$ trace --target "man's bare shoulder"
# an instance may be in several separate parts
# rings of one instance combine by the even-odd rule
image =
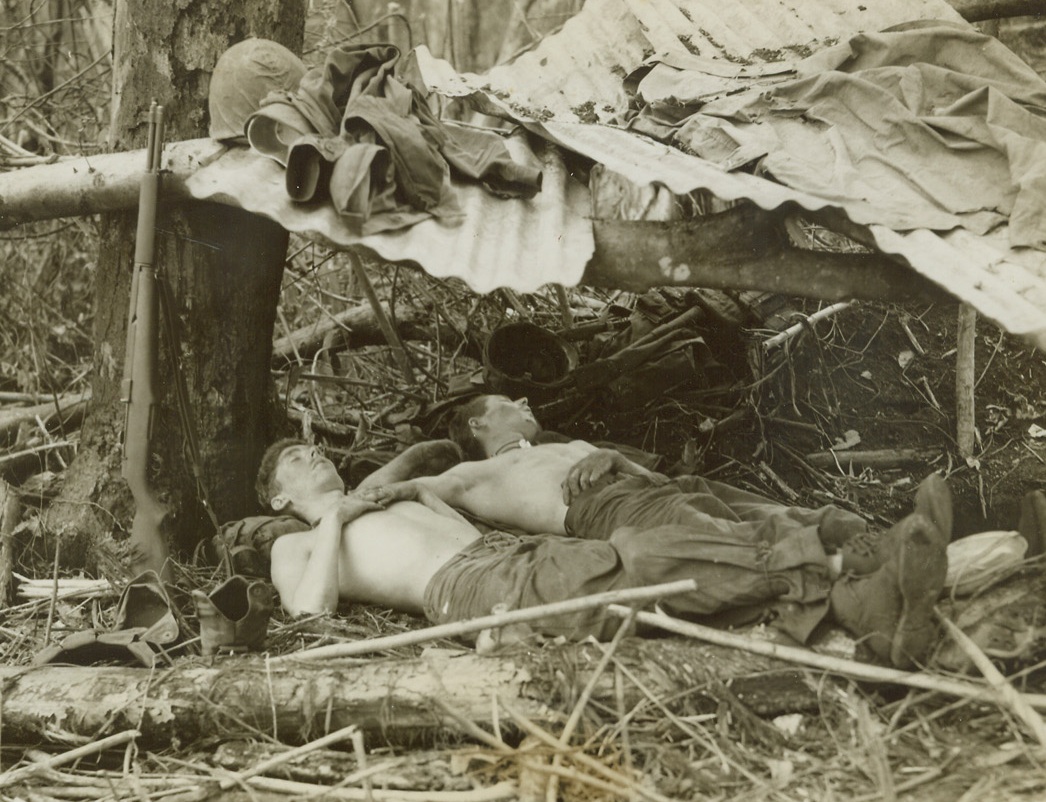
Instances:
[[[311,544],[314,534],[312,529],[280,535],[272,544],[270,558],[274,562],[279,558],[286,558],[308,553],[311,549]]]
[[[575,453],[581,451],[587,452],[597,450],[596,446],[584,440],[577,439],[560,442],[554,442],[539,444],[533,447],[537,448],[551,450],[557,450],[563,452]]]

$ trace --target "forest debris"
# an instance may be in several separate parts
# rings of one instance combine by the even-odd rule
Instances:
[[[81,595],[100,596],[116,596],[116,591],[109,580],[80,577],[62,577],[57,579],[57,584],[53,578],[41,579],[30,578],[18,573],[13,573],[14,578],[18,581],[17,595],[21,598],[30,599],[50,597],[56,585],[59,593],[64,597]]]
[[[427,750],[417,749],[405,754],[370,754],[375,761],[367,770],[368,778],[372,784],[385,789],[429,788],[435,790],[467,790],[473,788],[475,782],[466,773],[469,766],[480,752],[480,747],[472,745],[450,751],[439,749]],[[283,779],[327,785],[342,782],[360,768],[354,755],[342,749],[320,748],[264,770],[263,775]],[[252,739],[223,741],[208,761],[226,771],[240,772],[288,751],[283,745],[260,742]]]
[[[0,409],[0,442],[11,438],[12,434],[24,423],[35,423],[38,417],[46,423],[56,416],[62,416],[63,427],[67,425],[71,427],[77,425],[83,414],[90,399],[90,392],[85,393],[71,393],[60,396],[46,402],[27,407],[14,407],[7,409]]]
[[[775,347],[792,339],[805,329],[810,328],[817,322],[832,316],[844,310],[850,306],[850,302],[840,302],[821,309],[814,313],[804,318],[799,322],[763,341],[762,346],[763,352],[767,353]]]
[[[25,470],[34,463],[39,464],[44,463],[40,455],[50,451],[55,451],[68,447],[75,447],[75,443],[66,440],[48,443],[44,443],[6,455],[0,455],[0,477],[10,478]]]
[[[1027,725],[1042,747],[1046,748],[1046,723],[1025,697],[1017,691],[978,646],[957,626],[939,611],[935,610],[936,615],[950,635],[973,662],[998,694],[999,700],[1007,706]]]
[[[352,264],[353,274],[358,285],[363,291],[370,305],[376,321],[387,343],[391,349],[401,373],[408,383],[412,385],[417,382],[408,355],[401,339],[390,318],[380,300],[358,254],[351,250],[346,252]]]
[[[517,785],[509,781],[500,782],[492,786],[468,791],[424,791],[372,789],[359,789],[339,788],[271,778],[255,777],[247,781],[249,785],[260,790],[267,790],[290,795],[298,799],[322,798],[326,799],[349,800],[353,802],[433,802],[497,802],[517,799]]]
[[[293,761],[309,753],[356,737],[360,734],[357,725],[349,725],[329,734],[311,741],[303,745],[272,756],[248,769],[224,777],[219,783],[219,790],[229,790],[242,784],[249,779],[264,774],[274,768]],[[369,773],[367,767],[361,764],[359,770],[347,776],[340,781],[346,785],[350,785]]]
[[[984,701],[993,698],[992,689],[967,680],[957,680],[928,673],[911,672],[820,654],[809,649],[785,645],[757,639],[747,635],[721,630],[674,618],[662,613],[635,612],[637,621],[661,628],[668,631],[724,646],[728,646],[827,671],[854,679],[872,682],[890,683],[948,694],[964,698]],[[1025,694],[1022,700],[1036,709],[1046,710],[1046,694]],[[609,611],[618,615],[627,615],[634,612],[627,608],[611,604]]]
[[[697,590],[696,580],[681,580],[650,586],[610,591],[466,620],[437,625],[393,635],[303,650],[275,658],[275,662],[337,658],[377,652],[409,645],[416,645],[444,638],[460,637],[490,629],[512,625],[583,610],[625,603],[642,604],[666,597]]]
[[[535,764],[530,767],[537,771],[545,771],[599,787],[602,790],[625,796],[635,794],[659,802],[671,802],[666,797],[645,787],[583,752],[571,751],[568,756],[578,763],[602,775],[607,780],[603,782],[593,782],[596,778],[581,775],[577,772],[560,772],[555,765],[545,765]],[[499,704],[505,708],[522,731],[557,750],[556,754],[564,754],[561,742],[534,722],[516,705],[503,698],[499,698]]]
[[[375,344],[384,342],[383,332],[373,307],[363,304],[336,314],[324,313],[317,314],[316,320],[273,341],[273,361],[278,364],[298,357],[308,359],[323,345],[325,338],[334,333],[341,333],[332,342],[332,348],[343,346],[351,340],[351,345]],[[421,320],[421,310],[414,307],[406,307],[396,311],[397,331]],[[387,317],[390,313],[388,304],[382,304],[381,308]]]
[[[92,742],[52,757],[42,762],[9,770],[0,775],[0,787],[5,787],[24,780],[45,769],[67,764],[88,756],[94,755],[114,747],[124,745],[138,737],[140,733],[136,730],[127,730]]]
[[[903,313],[898,316],[898,322],[916,353],[923,357],[926,353],[926,351],[917,338],[911,328],[910,323],[911,317],[908,313]]]

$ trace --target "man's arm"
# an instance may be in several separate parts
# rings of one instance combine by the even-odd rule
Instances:
[[[460,499],[467,485],[456,477],[446,477],[441,475],[432,477],[420,477],[403,482],[395,482],[378,487],[370,487],[364,490],[358,490],[359,497],[387,506],[398,501],[415,501],[444,516],[465,523],[470,523],[450,504]]]
[[[569,505],[575,497],[607,475],[634,476],[643,476],[659,482],[667,480],[663,475],[652,471],[630,460],[615,450],[602,448],[585,456],[570,469],[563,483],[563,499],[565,504]]]
[[[425,489],[441,501],[453,507],[463,507],[466,495],[480,480],[484,471],[482,462],[466,462],[454,466],[438,475],[420,477],[357,491],[360,497],[387,504],[397,501],[412,500],[424,503],[417,495],[419,487]]]
[[[280,595],[282,605],[288,613],[295,616],[305,613],[330,613],[337,609],[340,592],[339,571],[341,538],[344,526],[364,513],[383,509],[382,505],[373,501],[347,496],[323,516],[311,533],[278,539],[273,543],[271,555],[271,572],[273,583]],[[311,539],[311,548],[305,545]]]

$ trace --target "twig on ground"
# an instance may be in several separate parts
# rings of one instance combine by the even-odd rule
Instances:
[[[439,639],[476,633],[483,630],[611,605],[620,607],[622,603],[642,604],[666,597],[697,590],[697,583],[693,580],[681,580],[652,586],[611,591],[533,607],[410,631],[390,636],[308,649],[275,658],[273,662],[296,660],[310,660],[350,656],[428,642]]]
[[[1006,679],[977,644],[939,610],[935,609],[936,615],[950,635],[997,692],[1000,701],[1004,703],[1025,723],[1042,746],[1046,748],[1046,725],[1041,716],[1029,703],[1026,697],[1019,693]]]
[[[588,680],[559,736],[559,741],[562,747],[566,748],[569,744],[574,732],[589,701],[596,684],[602,675],[621,642],[622,638],[631,630],[634,624],[634,615],[624,617],[610,644],[606,648]],[[554,773],[550,778],[546,798],[552,802],[557,798],[558,778]],[[553,768],[557,768],[561,765],[562,757],[558,752],[553,758],[552,764]]]
[[[840,302],[824,308],[808,316],[801,321],[765,340],[762,344],[762,348],[765,354],[775,347],[793,338],[806,328],[849,307],[851,302]]]
[[[630,778],[611,768],[581,751],[572,750],[565,753],[574,761],[597,772],[611,782],[618,784],[623,790],[616,791],[627,797],[629,790],[655,802],[668,802],[668,798],[654,791],[643,787]],[[560,741],[532,721],[505,698],[500,698],[499,702],[523,731],[557,750],[556,754],[565,754]],[[533,766],[537,770],[551,770],[551,766]]]
[[[0,787],[5,787],[24,780],[41,770],[67,764],[88,756],[97,754],[110,748],[123,745],[137,737],[140,733],[136,730],[127,730],[98,740],[52,757],[39,763],[16,768],[3,773],[0,777]]]
[[[982,701],[990,701],[993,697],[992,688],[969,681],[957,680],[937,675],[899,670],[821,654],[806,649],[758,640],[741,634],[719,630],[674,618],[661,613],[636,612],[637,621],[719,645],[743,650],[865,681],[897,684]],[[1035,709],[1046,709],[1046,694],[1023,694],[1022,699]],[[619,615],[626,615],[633,611],[628,608],[611,604],[609,612]]]

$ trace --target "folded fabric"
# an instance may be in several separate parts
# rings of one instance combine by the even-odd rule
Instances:
[[[452,168],[467,177],[481,181],[491,193],[503,197],[531,198],[541,189],[542,171],[536,165],[517,162],[510,153],[501,135],[495,131],[445,123],[446,141],[442,148],[442,152]]]
[[[285,179],[286,190],[292,200],[303,202],[326,198],[329,193],[329,183],[334,164],[348,148],[349,143],[340,137],[325,137],[315,134],[310,134],[297,138],[288,151]]]
[[[386,77],[390,75],[400,55],[397,47],[387,44],[360,44],[343,46],[330,52],[322,66],[311,69],[301,78],[298,88],[293,94],[296,106],[310,121],[317,132],[323,135],[333,135],[339,132],[343,112],[350,101],[361,95],[378,95],[382,93]]]
[[[330,196],[336,210],[355,231],[361,231],[364,225],[373,215],[396,209],[394,173],[389,152],[386,148],[371,143],[359,143],[348,146],[335,163],[329,181]]]
[[[291,200],[303,203],[330,200],[347,225],[361,236],[408,226],[433,216],[450,225],[464,217],[450,182],[451,164],[460,173],[481,181],[493,192],[509,197],[530,197],[540,189],[541,171],[533,164],[515,162],[500,136],[492,132],[465,129],[449,133],[417,88],[393,76],[400,54],[396,47],[387,43],[344,46],[329,53],[323,65],[306,71],[296,88],[270,93],[245,125],[252,149],[286,167],[285,188]]]
[[[406,202],[416,209],[427,210],[439,204],[442,193],[441,188],[448,169],[446,162],[441,156],[432,132],[426,132],[421,121],[409,115],[409,95],[405,114],[403,97],[385,99],[364,95],[356,98],[347,106],[342,125],[343,135],[354,141],[365,141],[371,137],[387,148],[391,156],[397,186]]]
[[[759,158],[761,167],[781,183],[840,204],[855,222],[883,225],[899,231],[917,229],[948,230],[960,226],[982,235],[1008,219],[1011,245],[1046,248],[1046,82],[997,40],[966,27],[936,21],[908,23],[880,33],[863,33],[798,63],[794,79],[754,85],[742,92],[723,96],[691,108],[692,115],[670,134],[677,144],[730,170]]]
[[[316,133],[316,129],[294,104],[288,101],[269,101],[248,119],[246,126],[247,143],[261,154],[273,159],[282,166],[286,167],[289,150],[294,141],[305,135]]]

